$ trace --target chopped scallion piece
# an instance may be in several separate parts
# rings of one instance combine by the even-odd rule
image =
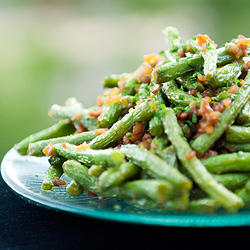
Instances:
[[[196,113],[192,113],[192,123],[197,123],[197,117]]]

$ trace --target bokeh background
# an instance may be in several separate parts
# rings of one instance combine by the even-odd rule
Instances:
[[[183,41],[199,33],[208,35],[220,46],[240,34],[250,37],[250,1],[246,0],[133,0],[87,0],[81,1],[67,0],[0,0],[0,143],[0,161],[8,150],[16,143],[25,137],[55,123],[56,119],[48,117],[47,112],[53,103],[63,104],[67,98],[74,96],[87,107],[95,104],[97,96],[103,92],[100,80],[103,76],[113,73],[133,72],[141,62],[143,55],[164,49],[164,40],[161,32],[165,27],[170,25],[178,28]]]

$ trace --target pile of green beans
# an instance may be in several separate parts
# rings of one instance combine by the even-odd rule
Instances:
[[[215,213],[219,208],[231,213],[250,206],[250,59],[249,52],[250,39],[241,36],[220,48],[206,35],[198,35],[182,43],[178,30],[173,27],[168,27],[163,30],[166,46],[160,53],[145,56],[141,65],[132,73],[112,74],[101,79],[104,91],[95,107],[85,108],[76,98],[68,98],[64,106],[53,104],[47,114],[60,120],[57,124],[29,136],[14,146],[21,155],[33,157],[47,157],[50,165],[44,177],[42,190],[53,191],[58,186],[66,186],[66,193],[71,196],[80,196],[85,192],[99,197],[121,199],[133,206],[165,212],[170,211],[189,211],[197,213]],[[70,183],[66,183],[63,174],[71,178]],[[201,130],[205,127],[209,124],[210,130]],[[142,129],[136,133],[138,127]],[[236,45],[237,54],[234,49]]]

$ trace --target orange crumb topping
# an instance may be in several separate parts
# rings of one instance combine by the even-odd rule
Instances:
[[[237,92],[239,88],[237,84],[234,84],[226,91],[231,94],[235,94]]]
[[[245,81],[243,80],[241,80],[240,84],[242,87],[245,83]]]
[[[133,73],[129,74],[121,79],[122,80],[119,80],[117,84],[118,84],[118,88],[122,91],[126,90],[125,89],[125,87],[124,83],[128,78],[134,74],[134,71]]]
[[[115,96],[109,97],[105,100],[105,101],[107,105],[111,105],[112,103],[116,103],[117,102],[122,100],[120,99],[122,99],[120,95]]]
[[[121,91],[120,89],[115,87],[116,88],[113,88],[111,92],[108,94],[108,97],[112,97],[119,94]]]
[[[208,83],[205,76],[199,73],[197,76],[197,81],[202,83],[203,85],[207,85]]]
[[[162,84],[155,84],[154,86],[150,87],[150,89],[153,94],[157,94],[157,93],[162,86]]]
[[[235,42],[228,43],[225,48],[227,52],[234,53],[237,59],[238,58],[244,54],[244,56],[247,56],[247,50],[250,44],[250,39],[243,36],[244,35],[240,35],[233,41]]]
[[[80,133],[87,131],[89,130],[81,123],[77,123],[77,129],[75,133],[79,134]]]
[[[199,114],[202,115],[202,119],[200,120],[199,125],[200,126],[198,130],[199,133],[203,133],[212,134],[214,131],[214,126],[217,126],[218,122],[218,121],[220,118],[220,112],[216,111],[213,110],[209,104],[209,102],[212,100],[208,97],[204,97],[206,98],[202,98],[200,105]]]
[[[72,120],[81,119],[82,117],[83,116],[79,113],[78,113],[74,115],[73,115],[71,119]]]
[[[226,108],[228,108],[230,105],[232,101],[232,99],[230,98],[226,98],[222,100],[223,103]]]
[[[163,56],[159,56],[158,54],[154,53],[146,55],[143,56],[144,63],[145,62],[152,66],[154,68],[157,64],[158,63],[161,61],[164,61],[165,60]]]
[[[208,97],[204,97],[206,98],[202,98],[201,101],[200,108],[201,114],[204,114],[213,112],[213,110],[210,106],[209,104],[211,101],[212,100]]]
[[[97,106],[101,107],[103,105],[103,101],[102,96],[98,96],[97,99]]]
[[[96,135],[100,135],[104,133],[108,130],[107,128],[104,128],[100,129],[96,129],[94,130]]]
[[[139,99],[136,103],[135,109],[136,108],[142,103],[143,103],[143,100],[141,99]]]
[[[150,82],[151,78],[151,74],[153,69],[152,68],[150,64],[146,63],[144,63],[141,67],[137,73],[137,79],[138,83],[141,83],[142,81],[148,83]],[[148,76],[148,78],[146,81],[146,77]]]
[[[85,142],[84,142],[78,146],[75,147],[75,150],[76,152],[80,150],[85,150],[90,148],[89,144],[88,144]]]
[[[205,128],[205,132],[208,134],[212,134],[214,132],[214,128],[211,124],[209,127],[209,125]]]
[[[198,34],[196,38],[197,43],[199,47],[202,51],[206,52],[206,45],[208,42],[211,43],[216,49],[217,45],[206,35]]]
[[[94,193],[83,187],[81,188],[83,188],[85,193],[88,193],[86,194],[90,197],[95,197],[99,196]]]
[[[98,198],[101,202],[105,201],[105,197],[101,196],[98,196]]]
[[[187,160],[190,160],[194,158],[196,155],[196,151],[192,150],[185,156],[186,161]]]
[[[122,91],[126,90],[125,89],[124,82],[124,80],[122,80],[118,81],[117,85],[118,83],[118,88]]]
[[[48,156],[52,156],[51,155],[54,150],[53,144],[47,144],[49,145],[45,147],[42,151],[44,154],[44,155]]]
[[[53,184],[53,186],[58,186],[58,187],[62,186],[66,186],[66,181],[63,177],[62,181],[59,177],[55,177],[52,182]]]
[[[237,46],[237,45],[233,43],[229,43],[226,47],[226,51],[230,53],[234,53],[236,57],[236,58],[240,58],[240,57],[243,53],[239,46]]]
[[[102,112],[102,108],[99,106],[97,106],[96,111],[92,110],[89,110],[88,114],[90,118],[91,117],[99,117]]]

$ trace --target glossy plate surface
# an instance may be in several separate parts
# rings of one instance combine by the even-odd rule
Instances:
[[[1,173],[4,180],[9,187],[20,196],[34,202],[39,205],[58,211],[66,212],[82,216],[86,216],[99,219],[129,223],[149,225],[171,226],[190,227],[212,227],[235,226],[243,226],[250,225],[250,209],[243,209],[233,214],[229,214],[223,211],[211,215],[186,212],[184,213],[174,213],[176,212],[163,213],[140,209],[131,206],[120,200],[108,199],[104,201],[99,201],[98,198],[88,197],[85,193],[80,197],[71,197],[66,194],[65,187],[58,187],[53,191],[41,191],[41,185],[46,171],[49,165],[46,157],[36,158],[38,157],[21,156],[12,148],[4,158],[1,165]],[[63,176],[68,184],[70,179],[65,175]]]

